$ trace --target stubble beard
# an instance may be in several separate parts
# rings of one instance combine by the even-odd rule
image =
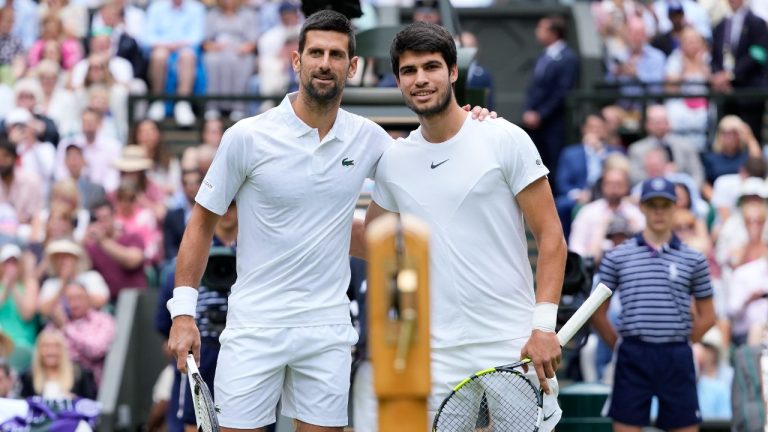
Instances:
[[[313,105],[320,107],[325,107],[333,105],[340,99],[345,83],[343,80],[339,81],[336,75],[330,74],[326,77],[330,77],[333,81],[335,83],[330,87],[323,89],[318,88],[313,82],[315,75],[310,75],[308,80],[302,83],[309,101]]]
[[[452,88],[449,88],[437,102],[433,105],[425,107],[417,107],[409,98],[404,98],[406,104],[416,115],[423,117],[429,117],[441,114],[447,110],[450,105],[453,92]]]
[[[305,86],[306,92],[309,98],[314,104],[322,106],[329,105],[337,101],[341,93],[341,88],[343,88],[343,83],[341,86],[336,83],[331,87],[325,90],[318,89],[311,81]]]

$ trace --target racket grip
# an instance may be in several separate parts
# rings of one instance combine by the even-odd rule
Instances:
[[[603,302],[612,295],[612,291],[603,283],[599,283],[590,295],[573,315],[563,326],[557,334],[558,339],[561,346],[565,346],[589,319]]]

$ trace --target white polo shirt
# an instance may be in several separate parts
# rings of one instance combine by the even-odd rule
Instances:
[[[522,215],[514,195],[548,173],[532,141],[520,128],[502,119],[475,121],[468,117],[458,134],[446,142],[437,144],[426,142],[418,128],[405,139],[400,139],[384,153],[377,169],[373,200],[387,210],[415,215],[425,220],[431,227],[430,253],[431,331],[433,349],[475,343],[526,338],[530,335],[532,314],[535,302],[532,273],[527,254],[527,244]]]
[[[354,208],[365,178],[372,177],[379,159],[392,140],[382,128],[365,118],[340,110],[331,131],[320,142],[318,130],[308,126],[296,116],[290,102],[297,95],[293,93],[286,96],[280,105],[258,116],[242,120],[226,131],[213,162],[205,177],[196,197],[198,203],[214,213],[223,214],[236,197],[239,223],[237,257],[237,280],[230,293],[227,327],[286,327],[350,323],[347,291],[350,275],[348,254]]]

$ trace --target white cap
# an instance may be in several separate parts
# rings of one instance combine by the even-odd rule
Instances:
[[[0,250],[0,262],[4,262],[9,259],[14,258],[19,259],[21,255],[21,250],[17,244],[11,243],[6,243]]]
[[[5,117],[5,123],[6,127],[17,124],[28,124],[33,118],[30,112],[26,109],[17,107],[12,109],[8,111]]]
[[[73,241],[68,239],[59,239],[49,243],[45,249],[46,255],[59,254],[66,254],[73,255],[77,257],[81,257],[83,255],[83,251],[80,245]]]

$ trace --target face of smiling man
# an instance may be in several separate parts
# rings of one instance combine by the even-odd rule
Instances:
[[[346,80],[354,75],[357,65],[357,57],[349,58],[348,48],[349,40],[346,34],[333,31],[312,30],[307,32],[305,45],[302,53],[294,52],[292,57],[294,70],[299,76],[300,84],[310,99],[321,105],[325,105],[337,101],[341,96]]]
[[[454,100],[452,85],[458,77],[458,70],[455,65],[449,69],[441,54],[436,52],[432,53],[409,51],[404,52],[400,57],[400,62],[398,72],[398,84],[407,106],[418,115],[427,117],[439,114],[445,111]]]

